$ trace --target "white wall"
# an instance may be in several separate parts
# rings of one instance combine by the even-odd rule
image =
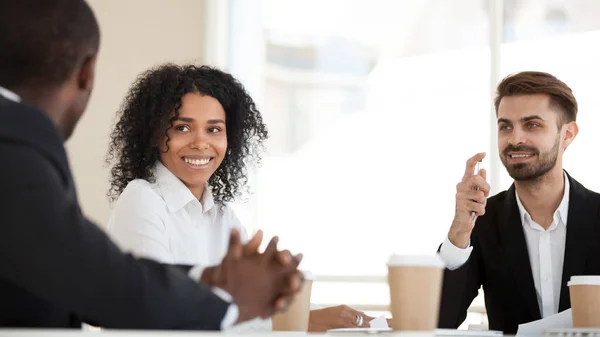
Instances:
[[[115,114],[128,88],[137,75],[148,68],[163,62],[201,62],[203,53],[204,17],[204,0],[88,0],[99,22],[102,36],[94,91],[87,111],[67,145],[68,152],[78,191],[78,195],[84,213],[104,228],[109,215],[109,205],[106,195],[108,188],[109,169],[104,160],[107,148],[108,140]]]

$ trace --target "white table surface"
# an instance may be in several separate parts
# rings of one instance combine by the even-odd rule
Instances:
[[[248,337],[268,336],[275,337],[328,336],[375,336],[379,335],[384,336],[421,337],[435,337],[434,333],[422,332],[388,332],[380,334],[368,334],[363,332],[320,334],[297,332],[260,332],[244,333],[222,332],[181,331],[150,331],[128,330],[115,330],[87,331],[71,329],[4,329],[0,328],[0,337],[71,337],[77,337],[81,336],[90,337],[101,335],[104,336],[127,337],[186,337],[190,336],[207,337],[241,336]],[[472,331],[465,331],[465,335],[457,334],[457,336],[471,337],[478,336]]]

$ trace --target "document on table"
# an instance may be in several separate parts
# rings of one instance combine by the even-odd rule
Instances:
[[[543,335],[544,331],[549,329],[566,328],[573,328],[571,309],[569,309],[554,315],[532,322],[519,325],[517,333],[517,336],[539,336]]]
[[[481,337],[488,336],[492,337],[497,336],[503,336],[503,332],[494,330],[467,330],[445,329],[435,329],[435,336],[441,337],[442,336],[474,336]]]
[[[382,315],[374,319],[369,322],[371,328],[381,329],[385,329],[389,328],[386,317]]]

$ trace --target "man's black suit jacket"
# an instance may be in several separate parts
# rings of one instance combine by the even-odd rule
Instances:
[[[190,279],[181,269],[134,257],[121,252],[99,228],[84,217],[78,204],[75,188],[61,137],[48,116],[35,107],[10,101],[0,96],[0,327],[80,327],[83,321],[109,328],[166,329],[195,329],[218,330],[229,305],[213,293],[209,288]]]
[[[541,318],[526,242],[516,199],[514,184],[510,189],[488,199],[485,214],[477,219],[471,238],[472,252],[467,263],[455,271],[445,270],[439,321],[440,328],[456,328],[466,319],[466,311],[478,293],[478,289],[483,286],[486,307],[490,329],[503,331],[510,334],[516,333],[519,324],[533,321]],[[572,275],[600,275],[600,194],[588,190],[569,175],[570,188],[566,241],[559,307],[559,312],[570,308],[570,299],[567,283]]]

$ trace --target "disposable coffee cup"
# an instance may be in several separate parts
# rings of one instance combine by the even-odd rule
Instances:
[[[390,296],[392,319],[392,328],[396,331],[433,331],[437,328],[444,266],[443,261],[436,255],[391,255],[388,264],[388,282],[390,290]]]
[[[600,276],[572,276],[570,280],[567,284],[569,289],[571,304],[573,324],[573,328],[600,328]]]
[[[304,282],[300,291],[295,296],[292,302],[285,312],[275,314],[272,318],[272,325],[273,331],[300,331],[305,332],[308,330],[308,326],[310,310],[310,302],[312,286],[315,277],[310,271],[304,271]]]

